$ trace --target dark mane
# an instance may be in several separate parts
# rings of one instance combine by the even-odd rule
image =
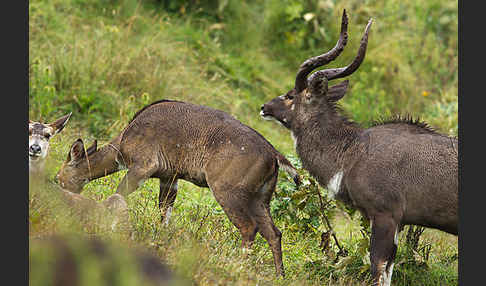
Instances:
[[[390,118],[381,118],[372,122],[370,127],[394,124],[403,124],[407,126],[407,127],[411,127],[410,131],[414,131],[418,133],[428,134],[443,135],[437,131],[437,130],[418,118],[413,120],[412,116],[408,114],[404,116],[400,115],[396,115]]]
[[[345,125],[346,125],[357,127],[361,125],[351,119],[350,118],[347,112],[342,108],[338,102],[336,102],[328,101],[328,106],[330,107],[331,111],[335,113]]]
[[[165,102],[178,102],[180,103],[181,101],[172,100],[162,99],[151,103],[145,106],[141,109],[135,113],[135,114],[132,118],[128,123],[129,124],[139,115],[148,108],[154,105]]]

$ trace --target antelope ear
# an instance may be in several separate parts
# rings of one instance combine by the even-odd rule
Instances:
[[[88,156],[95,152],[97,149],[97,140],[94,140],[93,144],[86,150],[86,152]]]
[[[320,73],[319,71],[314,73],[309,77],[308,82],[308,86],[307,91],[305,95],[306,99],[310,100],[314,97],[319,97],[323,96],[328,93],[328,80],[323,73]]]
[[[81,139],[77,139],[72,145],[69,152],[67,161],[70,162],[76,162],[83,158],[84,158],[85,154],[84,149],[84,145],[82,140]]]
[[[63,130],[63,129],[67,123],[72,114],[72,112],[70,112],[70,113],[58,119],[54,122],[48,125],[54,129],[54,135],[58,133]]]
[[[329,88],[327,94],[328,100],[333,101],[337,101],[341,99],[345,94],[347,90],[349,82],[349,80],[345,80],[340,83],[333,86]]]

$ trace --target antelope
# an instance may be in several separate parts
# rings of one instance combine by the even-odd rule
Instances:
[[[48,154],[49,146],[49,142],[52,137],[62,131],[66,125],[73,112],[63,116],[51,123],[42,123],[29,120],[29,174],[40,179],[43,175],[45,160]],[[104,201],[100,203],[92,199],[61,189],[59,189],[61,199],[73,210],[83,215],[99,212],[109,211],[115,215],[112,227],[113,231],[118,224],[127,224],[128,220],[128,207],[123,197],[118,194],[113,194]]]
[[[124,169],[128,171],[117,187],[116,193],[126,196],[133,192],[148,178],[158,178],[160,183],[159,204],[162,220],[167,223],[177,194],[178,179],[191,182],[200,187],[210,188],[216,200],[220,204],[227,216],[240,232],[244,249],[250,248],[258,231],[267,241],[272,251],[277,275],[284,275],[281,248],[281,231],[275,226],[270,214],[269,203],[276,186],[279,166],[290,174],[297,185],[300,177],[290,162],[280,153],[260,134],[225,112],[208,107],[174,100],[159,100],[140,109],[120,134],[109,143],[98,150],[96,141],[85,151],[83,140],[79,139],[72,144],[66,160],[56,176],[62,187],[78,194],[88,182]]]
[[[29,118],[29,175],[36,175],[42,173],[44,166],[46,157],[48,153],[49,146],[49,142],[52,137],[62,131],[70,118],[72,113],[69,113],[56,120],[51,124],[32,121]]]
[[[95,218],[102,218],[105,222],[109,222],[112,231],[127,231],[132,237],[133,231],[130,224],[129,219],[128,205],[124,197],[119,194],[112,194],[103,201],[99,202],[91,198],[86,197],[80,194],[74,193],[60,188],[59,190],[60,198],[64,204],[68,207],[71,214],[75,214],[83,221],[90,222],[90,219]]]
[[[290,131],[295,141],[295,148],[304,168],[324,187],[329,191],[330,195],[357,209],[370,221],[371,227],[370,256],[373,285],[390,285],[394,262],[398,244],[398,233],[403,225],[418,225],[441,230],[454,235],[458,234],[458,139],[441,134],[424,122],[401,116],[375,122],[370,128],[363,128],[346,118],[337,103],[346,93],[349,81],[345,80],[328,88],[328,81],[349,76],[358,69],[365,56],[372,19],[367,23],[356,58],[347,67],[326,69],[317,71],[308,76],[313,70],[334,60],[342,51],[347,42],[347,17],[345,9],[342,18],[340,37],[335,47],[323,54],[308,59],[301,64],[296,77],[294,87],[284,95],[279,96],[262,105],[260,115],[265,119],[275,120]]]

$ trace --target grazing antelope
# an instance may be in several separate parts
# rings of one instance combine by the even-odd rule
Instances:
[[[29,120],[29,174],[36,177],[42,176],[46,156],[47,158],[49,147],[49,140],[55,135],[62,131],[73,113],[69,113],[50,124],[36,122]],[[127,225],[128,221],[128,207],[123,197],[119,194],[115,194],[109,197],[104,201],[100,203],[92,199],[61,189],[59,189],[62,200],[70,206],[73,211],[83,215],[93,214],[95,212],[103,212],[108,211],[115,215],[112,227],[113,230],[117,224]]]
[[[29,120],[29,174],[31,175],[38,174],[42,173],[49,147],[49,140],[55,135],[62,131],[69,119],[72,113],[70,113],[49,124],[37,122]]]
[[[270,214],[269,204],[276,185],[279,166],[291,174],[295,182],[299,181],[298,174],[290,162],[281,154],[261,135],[225,112],[194,104],[169,100],[160,100],[146,106],[137,112],[119,136],[98,150],[96,141],[85,151],[83,142],[80,138],[72,144],[66,160],[61,167],[57,176],[62,187],[74,192],[80,192],[87,182],[113,173],[123,169],[129,170],[118,186],[116,193],[126,196],[133,192],[148,178],[158,178],[160,182],[159,204],[162,214],[162,219],[167,222],[177,194],[177,183],[179,179],[189,181],[200,187],[209,187],[217,201],[231,221],[241,232],[243,247],[250,247],[258,231],[267,241],[273,253],[277,275],[284,274],[281,249],[281,233],[274,224]]]
[[[123,196],[119,194],[113,194],[101,202],[95,200],[76,193],[71,192],[63,189],[59,189],[60,194],[60,198],[65,205],[69,208],[70,213],[79,217],[82,221],[89,222],[95,221],[101,217],[102,222],[109,222],[112,231],[125,231],[131,235],[133,234],[129,219],[129,213],[128,206]]]
[[[344,10],[340,37],[335,47],[326,53],[308,59],[301,65],[297,74],[294,87],[284,95],[275,98],[262,106],[260,114],[266,119],[274,119],[290,130],[295,141],[296,151],[302,161],[303,166],[323,186],[338,199],[354,207],[370,220],[372,233],[370,247],[371,271],[374,285],[390,285],[397,245],[399,228],[404,225],[418,225],[437,229],[453,234],[458,235],[458,140],[435,131],[426,124],[409,118],[397,118],[377,123],[372,127],[365,129],[350,121],[341,113],[337,102],[345,95],[348,85],[347,80],[330,87],[328,81],[348,76],[358,69],[365,56],[369,31],[372,20],[368,22],[356,57],[351,64],[345,67],[320,70],[308,76],[315,69],[332,61],[342,52],[347,40],[347,16]]]

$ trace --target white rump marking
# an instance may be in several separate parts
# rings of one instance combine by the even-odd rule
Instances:
[[[343,171],[340,171],[334,175],[330,180],[328,183],[327,188],[329,192],[330,196],[330,198],[334,198],[339,191],[340,188],[343,175]]]

